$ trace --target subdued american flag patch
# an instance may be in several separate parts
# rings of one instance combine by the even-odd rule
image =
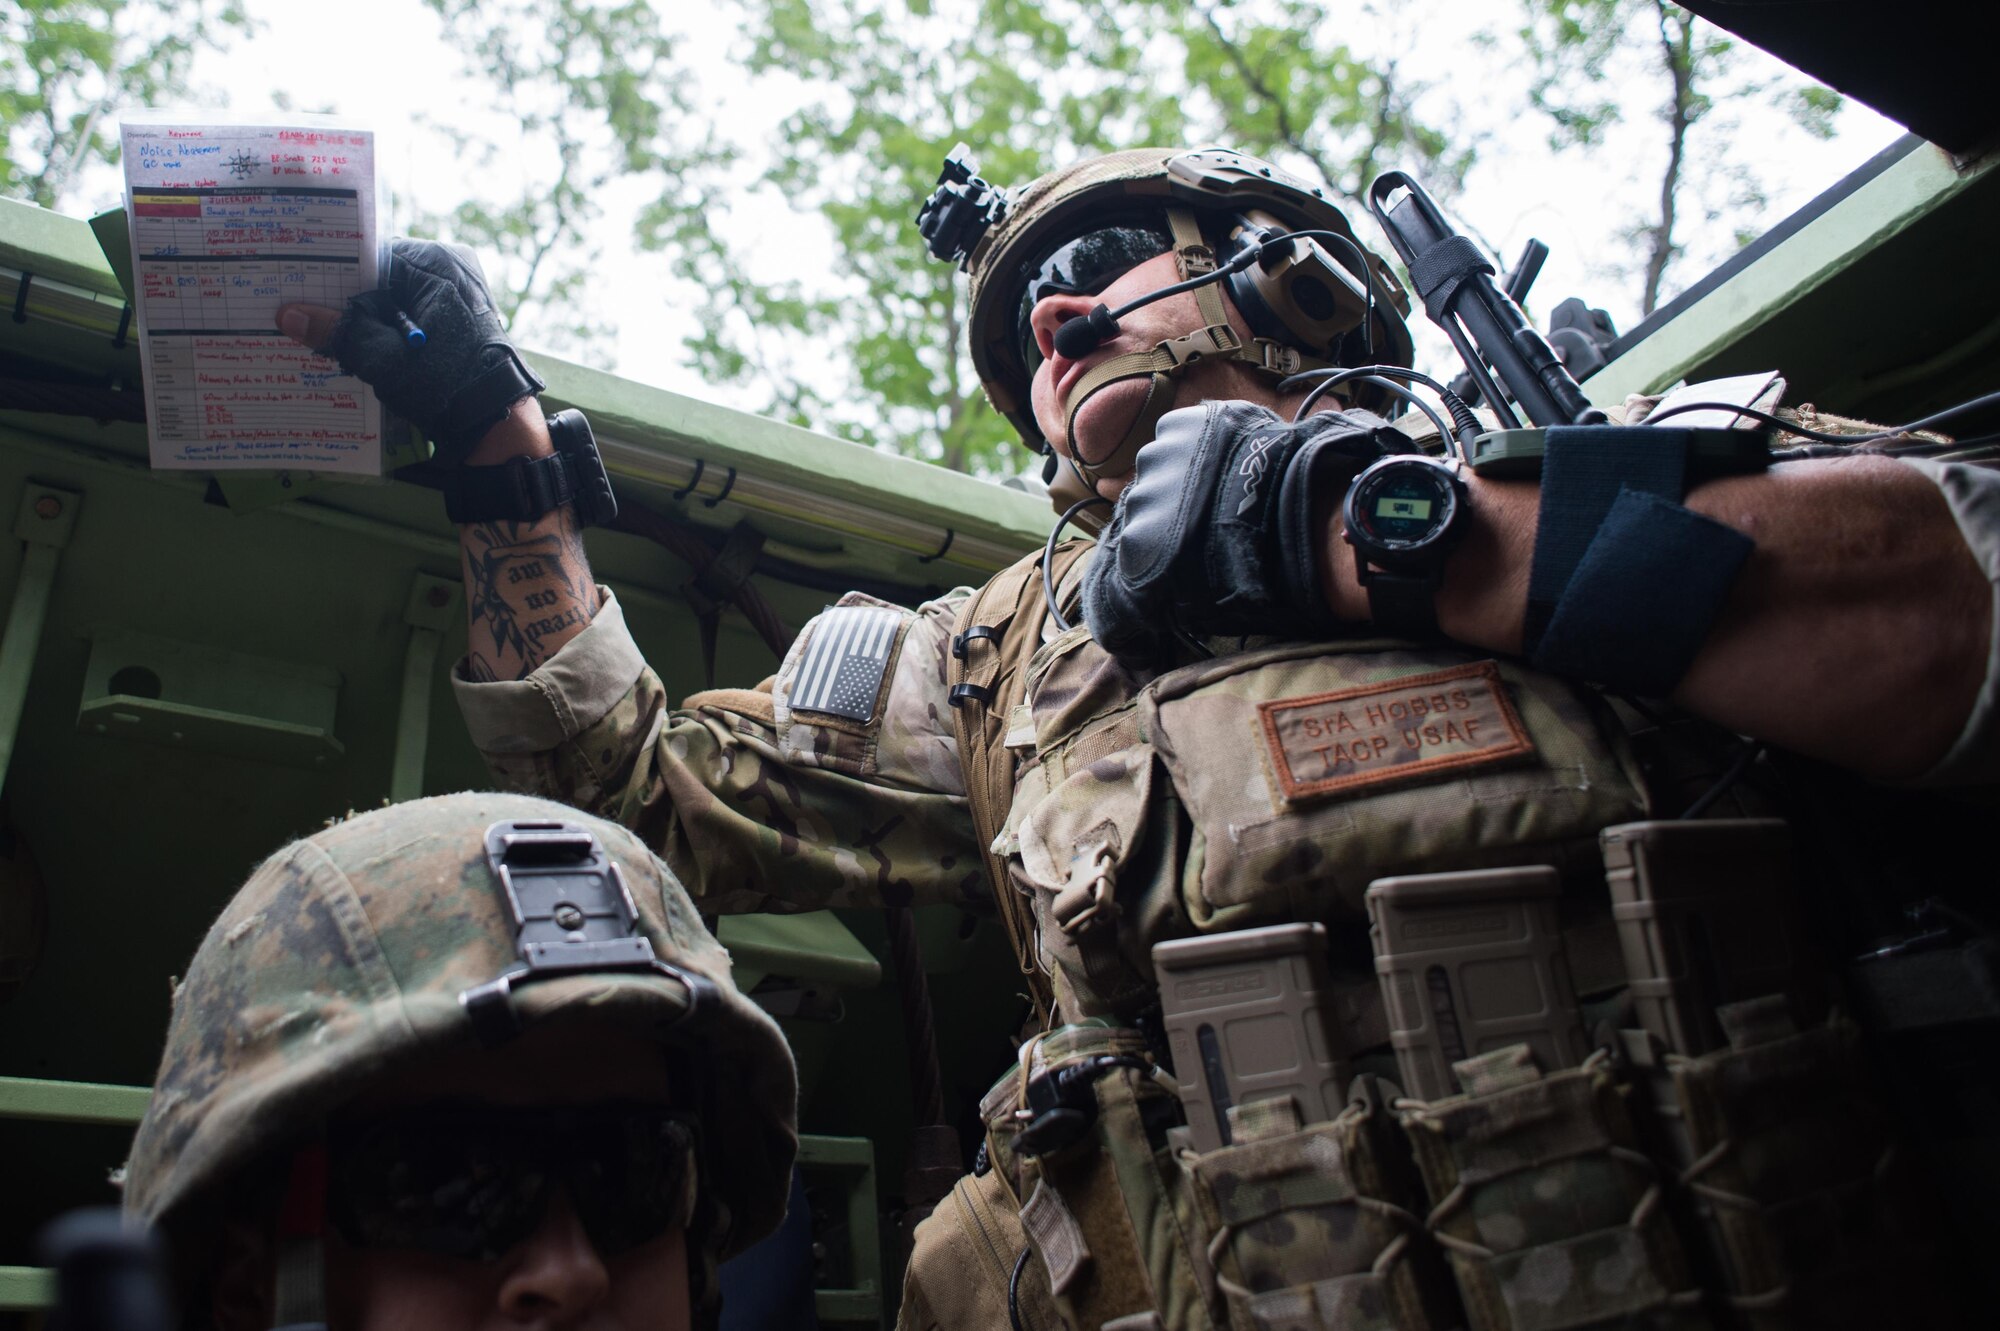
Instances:
[[[908,613],[899,609],[870,606],[831,607],[818,615],[792,683],[788,706],[794,711],[812,711],[838,715],[865,722],[872,719],[884,672],[901,623]]]

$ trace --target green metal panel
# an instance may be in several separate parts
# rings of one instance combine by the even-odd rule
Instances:
[[[776,975],[817,981],[847,989],[870,988],[882,979],[882,965],[829,910],[792,915],[748,915],[723,917],[717,921],[716,934],[730,952],[732,967],[741,985],[750,976]]]
[[[150,1087],[62,1081],[0,1076],[0,1118],[62,1122],[137,1125],[151,1097]]]
[[[1886,368],[1924,365],[1932,356],[1976,352],[1969,339],[1995,342],[1992,310],[2000,268],[1992,236],[2000,178],[1993,161],[1960,170],[1942,150],[1917,142],[1898,160],[1702,297],[1586,381],[1585,391],[1597,405],[1617,405],[1629,394],[1659,391],[1676,383],[1768,369],[1782,369],[1795,385],[1787,401],[1811,400],[1844,412],[1896,411],[1899,404],[1884,392],[1904,385],[1880,383]],[[1932,395],[1955,391],[1932,381]]]
[[[799,1167],[809,1182],[817,1175],[833,1174],[842,1184],[847,1200],[846,1225],[852,1284],[846,1287],[815,1290],[816,1315],[823,1324],[882,1326],[885,1308],[874,1148],[868,1139],[800,1135]]]
[[[120,284],[104,255],[96,235],[87,223],[17,200],[0,198],[0,264],[105,295],[122,296]]]
[[[17,1266],[0,1266],[0,1311],[33,1311],[51,1307],[54,1299],[54,1278],[52,1272],[40,1268]]]

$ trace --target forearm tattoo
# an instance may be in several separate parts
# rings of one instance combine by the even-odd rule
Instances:
[[[468,678],[481,682],[525,678],[595,615],[600,600],[590,574],[578,523],[568,506],[533,522],[498,521],[467,524],[460,529],[469,618],[469,652],[465,670]]]

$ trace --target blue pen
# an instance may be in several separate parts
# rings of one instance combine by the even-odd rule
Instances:
[[[395,313],[397,324],[407,344],[411,347],[421,346],[428,340],[425,332],[404,312],[399,309]]]

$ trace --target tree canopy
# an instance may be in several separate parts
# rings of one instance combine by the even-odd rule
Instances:
[[[1132,146],[1225,143],[1263,156],[1351,200],[1385,167],[1414,169],[1447,204],[1506,136],[1498,123],[1525,116],[1596,180],[1592,206],[1622,211],[1623,242],[1599,267],[1631,283],[1643,313],[1671,294],[1677,274],[1749,238],[1764,207],[1763,184],[1729,151],[1742,107],[1777,104],[1810,135],[1831,134],[1839,95],[1748,59],[1735,42],[1666,0],[1519,0],[1487,10],[1482,41],[1441,60],[1432,44],[1442,0],[1120,0],[715,0],[706,27],[738,34],[722,65],[698,64],[655,0],[423,0],[409,40],[442,40],[476,92],[462,111],[426,122],[476,178],[472,197],[403,199],[405,227],[476,248],[518,337],[561,352],[611,352],[619,345],[599,297],[625,243],[658,253],[697,294],[684,357],[707,383],[752,409],[956,468],[994,475],[1023,469],[1010,427],[984,401],[964,347],[965,283],[925,256],[911,222],[953,143],[967,141],[987,179],[1012,186],[1086,154]],[[18,0],[0,12],[0,192],[59,207],[82,172],[115,161],[118,112],[185,99],[194,58],[247,32],[255,0]],[[722,79],[788,111],[774,133],[728,123],[711,104]],[[772,264],[770,218],[798,242]],[[1475,111],[1459,101],[1473,88],[1488,94]]]
[[[170,6],[155,0],[10,0],[0,14],[0,193],[56,209],[67,202],[72,188],[89,164],[114,162],[117,152],[116,118],[122,112],[161,105],[187,95],[189,66],[198,50],[224,46],[250,26],[241,0],[183,0]]]
[[[696,363],[711,379],[760,385],[767,409],[839,434],[977,472],[1020,469],[1012,430],[981,397],[964,348],[964,287],[950,268],[928,261],[911,226],[916,205],[932,188],[945,152],[959,139],[970,144],[987,179],[1015,185],[1080,155],[1131,146],[1225,141],[1352,194],[1363,187],[1386,152],[1456,181],[1473,155],[1411,112],[1416,81],[1349,51],[1309,0],[1256,4],[1221,0],[741,0],[750,40],[744,65],[754,78],[781,74],[811,83],[817,94],[781,127],[766,181],[785,206],[818,214],[838,242],[834,270],[823,285],[755,282],[737,258],[711,290],[702,331],[688,342]],[[815,375],[798,361],[801,346],[823,361],[848,360],[850,374]]]
[[[1632,211],[1626,232],[1631,248],[1626,264],[1640,284],[1641,315],[1651,314],[1661,302],[1669,269],[1686,249],[1685,197],[1693,191],[1709,222],[1734,222],[1739,245],[1755,234],[1744,229],[1766,200],[1755,176],[1731,164],[1728,146],[1735,130],[1729,112],[1747,99],[1766,99],[1781,108],[1810,136],[1828,138],[1842,98],[1832,90],[1797,78],[1745,78],[1738,45],[1728,35],[1667,0],[1525,0],[1519,35],[1529,57],[1528,103],[1551,120],[1551,142],[1559,148],[1596,149],[1633,106],[1635,85],[1658,93],[1652,109],[1664,151],[1651,208]],[[1709,139],[1698,172],[1690,160],[1691,140],[1705,130]]]

